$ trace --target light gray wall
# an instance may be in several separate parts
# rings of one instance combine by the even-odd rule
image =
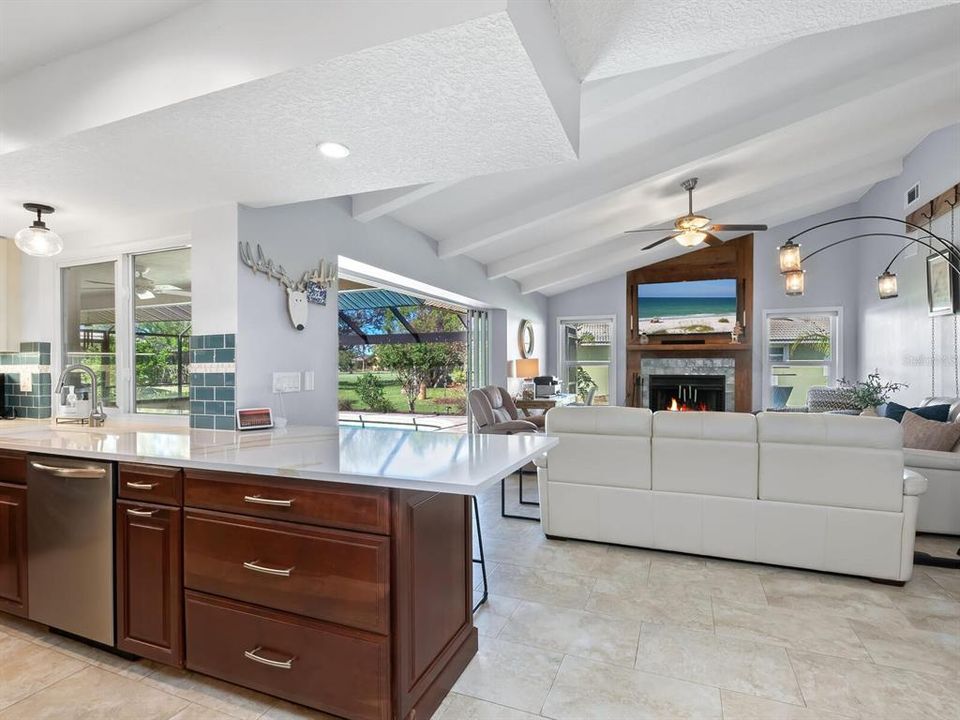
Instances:
[[[536,357],[545,358],[547,300],[540,294],[522,295],[513,280],[489,281],[481,265],[467,258],[438,259],[434,240],[388,217],[364,224],[353,219],[348,197],[260,209],[240,207],[238,235],[241,242],[260,243],[265,253],[295,276],[317,265],[321,256],[331,260],[341,255],[432,286],[475,299],[491,310],[491,381],[505,386],[508,361],[519,357],[516,337],[520,319],[532,319],[537,339]],[[276,281],[269,281],[240,265],[238,282],[237,389],[239,405],[278,405],[270,389],[273,371],[315,371],[316,391],[284,395],[284,406],[289,422],[335,424],[337,409],[337,313],[335,297],[331,296],[326,307],[311,306],[305,331],[294,331],[287,316],[285,295]]]
[[[624,382],[626,363],[626,330],[625,303],[626,279],[625,274],[585,286],[548,298],[548,329],[547,366],[543,369],[550,374],[559,375],[558,338],[558,318],[587,316],[600,317],[612,315],[616,317],[615,377],[616,385],[616,404],[623,405],[625,400],[625,391]]]
[[[925,259],[929,252],[925,247],[909,257],[903,257],[892,267],[898,276],[899,298],[882,301],[877,297],[875,277],[904,243],[894,238],[868,238],[860,241],[857,277],[860,298],[859,315],[859,377],[877,368],[885,379],[907,383],[911,386],[897,395],[896,400],[912,406],[931,393],[931,368],[935,376],[933,395],[959,395],[955,382],[956,354],[954,343],[955,316],[930,318],[927,311]],[[902,174],[874,186],[859,202],[860,214],[901,217],[960,181],[960,123],[931,134],[906,157]],[[864,221],[861,231],[900,232],[893,223]],[[934,222],[933,232],[950,240],[950,217],[948,213]],[[919,202],[905,209],[905,192],[916,182],[920,183]],[[936,341],[934,359],[931,364],[931,322],[934,328]],[[960,234],[960,211],[955,221]]]
[[[855,203],[772,228],[754,236],[754,317],[752,321],[753,409],[763,408],[763,387],[768,382],[763,373],[763,312],[771,310],[799,311],[820,308],[841,308],[841,357],[840,376],[850,379],[857,376],[858,362],[857,330],[859,299],[857,276],[862,274],[856,241],[835,247],[803,263],[806,270],[804,296],[785,296],[783,279],[779,272],[778,248],[791,236],[816,224],[859,214]],[[857,223],[842,224],[843,230],[828,228],[808,234],[798,240],[804,257],[827,244],[842,237],[857,234]]]

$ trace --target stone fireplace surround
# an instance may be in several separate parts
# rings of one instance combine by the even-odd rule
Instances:
[[[641,369],[640,376],[643,380],[641,399],[641,407],[649,407],[650,397],[650,384],[648,378],[652,375],[667,375],[718,376],[722,375],[725,379],[725,409],[731,412],[735,407],[735,359],[726,357],[716,358],[704,358],[688,357],[678,358],[644,357],[641,362]],[[652,408],[656,410],[661,408]]]

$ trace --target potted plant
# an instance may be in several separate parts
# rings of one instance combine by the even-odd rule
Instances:
[[[906,383],[890,382],[883,382],[878,370],[869,374],[866,380],[853,383],[841,380],[840,385],[846,389],[853,404],[861,409],[861,414],[874,416],[878,414],[877,407],[887,402],[893,394],[904,388],[908,387]]]

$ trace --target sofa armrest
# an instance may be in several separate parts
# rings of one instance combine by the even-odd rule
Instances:
[[[909,448],[904,448],[904,463],[908,468],[951,470],[960,471],[960,453],[940,451],[924,450]]]
[[[515,420],[513,421],[508,421],[484,428],[482,432],[485,434],[495,434],[508,435],[527,432],[532,433],[537,433],[537,427],[533,423],[521,420]]]
[[[927,491],[928,481],[926,477],[915,471],[910,469],[905,469],[903,475],[903,494],[907,496],[918,496],[923,494]]]
[[[548,457],[546,453],[544,453],[532,459],[537,468],[542,468],[546,469],[548,466]]]

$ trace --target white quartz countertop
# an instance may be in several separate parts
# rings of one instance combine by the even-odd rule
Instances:
[[[559,443],[557,439],[541,435],[473,435],[405,430],[297,426],[263,431],[233,432],[157,426],[109,425],[98,428],[30,423],[0,425],[0,449],[99,460],[134,462],[352,484],[475,495]]]

